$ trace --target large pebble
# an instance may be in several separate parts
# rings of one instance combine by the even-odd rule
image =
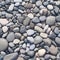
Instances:
[[[35,49],[35,45],[33,43],[30,47],[30,50],[34,50]]]
[[[5,58],[2,60],[13,60],[17,59],[18,53],[11,53],[9,54],[3,57]]]
[[[0,38],[0,51],[6,50],[7,46],[8,48],[8,43],[6,39]]]
[[[60,15],[56,16],[56,21],[59,22],[60,22]]]
[[[34,43],[37,44],[42,42],[42,38],[40,36],[36,36],[34,39]]]
[[[8,20],[6,19],[0,19],[0,23],[3,25],[6,25],[8,22]]]
[[[57,47],[56,47],[53,45],[51,45],[50,50],[49,48],[50,53],[56,55],[58,51]]]
[[[53,6],[51,5],[47,5],[47,8],[50,10],[54,9],[53,8]]]
[[[48,16],[46,20],[46,24],[51,25],[53,25],[55,22],[55,17],[53,16]]]
[[[18,60],[24,60],[24,58],[19,56],[17,59]]]
[[[15,37],[13,32],[10,32],[7,36],[7,38],[6,38],[8,42],[9,42],[13,41]]]
[[[47,52],[46,51],[45,49],[42,49],[38,50],[39,57],[40,56],[45,56],[43,55]]]
[[[43,38],[47,38],[49,36],[45,33],[40,33],[40,36]]]
[[[38,6],[42,5],[42,2],[41,1],[37,1],[36,4]]]
[[[32,35],[36,32],[34,30],[30,29],[28,30],[27,31],[28,36],[29,35]]]

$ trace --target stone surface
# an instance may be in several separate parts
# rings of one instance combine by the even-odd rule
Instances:
[[[0,51],[3,51],[7,49],[8,45],[8,43],[6,39],[2,38],[0,38]]]
[[[59,15],[57,16],[56,17],[56,21],[60,22],[60,15]]]
[[[42,2],[41,1],[37,1],[36,4],[38,6],[42,5]]]
[[[52,5],[48,5],[47,7],[50,11],[51,9],[52,11],[53,7]]]
[[[22,57],[18,57],[17,60],[24,60],[24,58]]]

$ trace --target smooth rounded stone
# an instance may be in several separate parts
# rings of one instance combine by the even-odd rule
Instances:
[[[32,20],[33,23],[39,23],[40,22],[38,18],[39,17],[34,17]]]
[[[34,56],[34,51],[29,51],[26,53],[30,56]]]
[[[12,11],[14,7],[14,4],[11,4],[9,7],[8,11]]]
[[[32,35],[36,32],[34,30],[30,29],[26,31],[28,35]]]
[[[51,45],[51,42],[52,40],[48,38],[47,39],[43,39],[43,42],[46,44]]]
[[[30,22],[30,27],[33,28],[34,28],[34,23]]]
[[[15,6],[19,6],[20,4],[21,3],[17,2],[16,1]]]
[[[60,38],[58,37],[56,37],[55,40],[56,43],[60,45]]]
[[[35,44],[33,44],[30,46],[30,50],[34,50],[35,48]]]
[[[19,32],[19,29],[20,28],[16,27],[12,30],[15,32]]]
[[[44,16],[40,16],[39,18],[41,22],[45,21],[46,19],[46,17]]]
[[[59,34],[59,30],[57,26],[54,30],[55,33],[58,34]]]
[[[20,28],[20,32],[23,33],[27,32],[26,31],[26,30],[25,26],[21,26]]]
[[[0,19],[0,23],[3,25],[9,24],[7,23],[10,22],[6,19]]]
[[[14,2],[18,2],[18,3],[23,1],[21,0],[14,0]]]
[[[28,18],[27,16],[24,21],[23,22],[23,23],[25,26],[29,24],[30,20],[29,16]]]
[[[14,47],[15,46],[13,42],[10,42],[9,45],[10,47]]]
[[[49,49],[50,53],[54,55],[56,55],[58,51],[58,48],[53,45],[51,45]]]
[[[20,48],[19,47],[15,49],[14,52],[19,52]]]
[[[29,3],[25,3],[24,6],[24,7],[29,9],[33,7],[33,4]]]
[[[34,28],[36,31],[42,33],[40,32],[44,32],[45,31],[41,28],[42,27],[36,26]]]
[[[4,33],[8,31],[8,27],[7,26],[3,26],[2,29]]]
[[[6,50],[8,46],[8,43],[6,39],[2,38],[0,38],[0,51]]]
[[[17,59],[18,60],[24,60],[24,58],[19,56]]]
[[[30,43],[34,43],[34,38],[32,37],[27,37],[27,39]]]
[[[41,49],[39,50],[38,51],[38,55],[41,56],[45,56],[43,55],[47,52],[46,51],[45,49]]]
[[[24,49],[20,49],[20,53],[22,54],[26,53],[26,50]]]
[[[36,1],[36,5],[38,6],[42,5],[42,2],[40,1]]]
[[[34,17],[32,13],[29,13],[28,16],[31,20],[33,17]]]
[[[15,44],[19,44],[20,42],[20,40],[18,39],[14,39],[13,43]]]
[[[54,9],[53,8],[53,6],[51,5],[47,5],[47,8],[50,10]]]
[[[26,48],[26,44],[25,43],[21,46],[24,48]]]
[[[36,6],[33,10],[34,13],[38,13],[39,12],[39,8],[37,7]]]
[[[34,43],[37,44],[42,42],[42,38],[40,36],[36,36],[34,39]]]
[[[6,37],[8,34],[9,33],[4,33],[2,36],[2,38]]]
[[[60,15],[56,16],[56,21],[59,22],[60,22]]]
[[[57,55],[57,60],[60,60],[60,51]]]
[[[53,25],[55,22],[55,17],[53,16],[48,16],[46,20],[46,24],[51,25]]]
[[[13,60],[17,58],[18,54],[19,53],[11,53],[9,54],[4,56],[3,60]]]
[[[7,38],[6,38],[8,42],[10,42],[14,40],[15,36],[13,32],[10,32],[7,36]]]
[[[40,36],[43,38],[47,38],[49,36],[45,33],[40,33]]]

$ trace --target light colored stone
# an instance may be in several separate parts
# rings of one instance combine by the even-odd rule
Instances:
[[[47,8],[50,10],[54,9],[53,8],[53,6],[51,5],[47,5]]]
[[[0,19],[0,23],[3,25],[6,25],[8,22],[8,20],[6,19]]]
[[[38,51],[38,55],[41,56],[45,56],[43,55],[47,52],[46,51],[45,49],[41,49],[39,50]]]
[[[49,36],[45,33],[40,33],[40,36],[43,38],[47,38]]]
[[[24,60],[24,58],[22,57],[18,57],[18,59],[16,60]]]
[[[14,2],[22,2],[22,0],[14,0]]]

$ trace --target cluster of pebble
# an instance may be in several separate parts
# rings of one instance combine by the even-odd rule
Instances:
[[[60,1],[48,0],[0,0],[0,60],[60,60]]]

